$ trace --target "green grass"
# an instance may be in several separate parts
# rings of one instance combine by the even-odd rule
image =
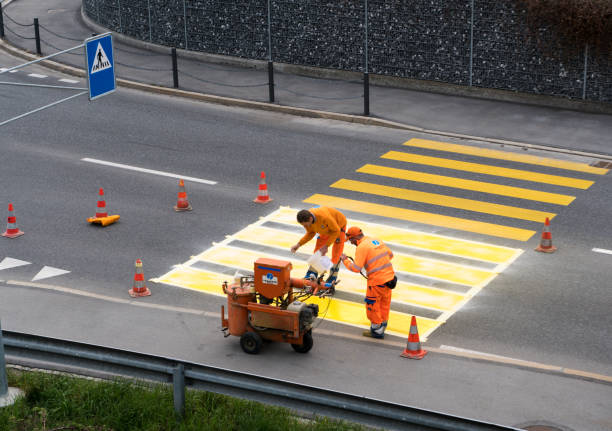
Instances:
[[[188,390],[186,394],[185,415],[181,421],[176,417],[173,409],[172,387],[167,385],[157,385],[123,379],[111,381],[102,381],[79,378],[63,375],[38,372],[19,372],[8,370],[9,386],[21,388],[26,394],[11,406],[0,408],[0,431],[119,431],[126,430],[167,431],[213,430],[226,431],[259,430],[263,431],[286,430],[306,430],[329,431],[367,430],[357,425],[321,417],[306,421],[295,416],[289,410],[202,391]]]

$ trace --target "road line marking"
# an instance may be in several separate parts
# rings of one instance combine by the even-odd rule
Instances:
[[[127,305],[131,305],[158,309],[167,311],[188,313],[190,314],[203,315],[207,317],[219,317],[219,313],[187,308],[160,304],[142,303],[136,300],[119,298],[74,289],[61,286],[12,280],[6,280],[6,285],[12,285],[28,287],[32,287],[69,294],[95,299]]]
[[[61,82],[63,82],[73,84],[79,83],[79,81],[77,80],[75,80],[63,78],[58,80]]]
[[[493,354],[472,350],[457,347],[446,345],[440,345],[440,349],[473,354],[497,359],[515,361],[521,361],[518,359],[504,356]]]
[[[80,160],[87,162],[130,170],[162,176],[180,179],[183,179],[184,181],[188,181],[212,185],[214,185],[218,182],[209,180],[175,174],[162,171],[155,170],[117,163],[95,159],[89,158],[83,158]]]
[[[381,158],[411,163],[469,172],[501,177],[517,179],[527,181],[581,189],[587,189],[594,183],[593,181],[540,173],[516,169],[506,168],[499,166],[487,165],[450,159],[420,155],[395,151],[390,151],[381,156]]]
[[[0,263],[0,270],[8,269],[12,268],[31,264],[31,262],[29,262],[21,260],[8,257],[5,257]]]
[[[33,73],[31,73],[27,75],[34,78],[46,78],[49,76],[45,75]]]
[[[358,220],[351,218],[350,223],[361,227],[370,235],[381,239],[387,243],[422,250],[431,251],[444,255],[467,258],[480,261],[494,263],[505,267],[514,261],[524,250],[513,248],[435,234]],[[288,207],[280,207],[278,210],[261,219],[259,225],[269,221],[299,227],[295,217],[299,210]],[[501,272],[496,268],[495,272]]]
[[[536,165],[588,173],[602,175],[604,175],[610,170],[602,168],[597,168],[584,163],[580,163],[551,158],[542,157],[489,149],[471,146],[414,138],[402,144],[405,146],[409,146],[448,152],[470,155],[487,158],[498,159]]]
[[[70,273],[70,271],[52,267],[48,266],[44,266],[32,279],[31,281],[34,281],[46,278],[48,278],[61,275],[68,273]]]
[[[461,230],[486,235],[522,241],[527,241],[536,233],[535,231],[495,224],[460,218],[384,205],[354,200],[321,194],[316,194],[304,200],[304,202],[319,205],[330,206],[356,212],[374,215],[447,228],[448,229]]]
[[[382,196],[434,205],[447,207],[488,214],[537,222],[542,222],[547,218],[552,220],[557,214],[517,207],[439,194],[429,193],[416,190],[402,188],[346,179],[341,179],[330,185],[330,187]]]
[[[520,187],[509,186],[485,182],[452,177],[396,168],[382,166],[378,165],[367,164],[356,170],[356,172],[383,176],[405,180],[473,191],[535,201],[568,206],[575,198],[574,196],[539,191]]]
[[[593,248],[592,251],[594,252],[606,254],[611,254],[612,256],[612,250],[603,249],[599,248]]]

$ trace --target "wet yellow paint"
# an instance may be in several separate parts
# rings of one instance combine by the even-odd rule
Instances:
[[[367,164],[357,170],[357,172],[394,178],[410,181],[432,184],[446,187],[455,188],[522,199],[562,205],[568,205],[576,198],[573,196],[539,191],[525,188],[510,186],[446,176],[425,173],[421,172],[369,164]]]
[[[313,204],[330,206],[341,209],[380,216],[387,217],[419,223],[443,227],[448,229],[461,230],[486,235],[522,241],[527,241],[536,233],[535,231],[495,224],[419,211],[384,205],[377,204],[320,194],[316,194],[303,201]]]
[[[301,278],[309,267],[306,262],[295,259],[290,259],[242,248],[226,246],[216,246],[199,255],[196,259],[226,266],[252,274],[255,260],[261,257],[266,257],[290,261],[292,265],[291,277]],[[400,303],[409,304],[444,311],[452,310],[466,298],[463,294],[404,282],[399,282],[394,291],[393,301]],[[342,268],[339,277],[340,282],[337,286],[338,291],[365,295],[366,280],[358,274]],[[414,268],[421,269],[427,266],[426,261],[420,264],[412,262]],[[455,277],[464,281],[468,276]],[[442,267],[448,272],[448,266]]]
[[[219,296],[227,296],[223,293],[222,286],[223,281],[231,281],[231,276],[212,272],[199,270],[188,266],[178,266],[170,271],[166,274],[158,278],[151,280],[157,283],[162,283],[198,291]]]
[[[342,179],[330,185],[330,187],[359,192],[430,204],[495,215],[538,222],[544,222],[546,218],[553,219],[557,214],[517,207],[461,198],[445,195],[429,193],[420,191],[376,184],[367,182]]]
[[[365,329],[370,328],[370,323],[366,316],[365,305],[337,299],[330,300],[326,298],[311,297],[305,302],[310,303],[315,303],[319,305],[319,316],[325,319],[355,326]],[[393,335],[408,336],[410,330],[411,316],[413,315],[396,312],[392,310],[390,313],[386,332]],[[420,338],[423,342],[429,334],[444,322],[417,316],[417,324]]]
[[[472,287],[483,287],[497,275],[495,272],[469,267],[462,265],[436,260],[399,254],[394,252],[393,265],[395,270],[411,274],[432,278],[446,282],[459,284]]]
[[[587,164],[530,155],[482,148],[478,147],[446,143],[442,142],[413,138],[402,145],[441,151],[476,156],[486,158],[497,159],[522,163],[542,166],[600,175],[605,175],[609,170],[607,169],[594,167]]]
[[[474,163],[442,158],[393,151],[389,151],[380,158],[412,163],[457,170],[502,177],[542,183],[581,189],[588,189],[594,182],[592,181],[567,177],[545,174],[528,171]]]
[[[512,248],[483,243],[464,240],[445,236],[410,230],[358,220],[350,218],[348,222],[348,226],[355,225],[361,227],[368,235],[378,238],[388,243],[446,254],[453,256],[475,259],[498,264],[506,264],[512,262],[522,253],[521,249]],[[285,224],[296,225],[295,216],[297,210],[286,207],[282,207],[266,218],[268,220]]]

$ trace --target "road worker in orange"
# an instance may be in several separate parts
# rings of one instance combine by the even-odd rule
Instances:
[[[326,254],[330,245],[332,247],[332,255],[331,259],[333,266],[331,267],[329,276],[326,281],[328,283],[336,282],[339,269],[340,257],[344,248],[346,227],[347,223],[346,218],[341,212],[331,207],[320,207],[300,210],[297,214],[297,220],[306,230],[306,234],[300,239],[298,243],[291,247],[291,252],[295,253],[300,247],[308,242],[317,234],[319,235],[315,245],[314,252],[321,251],[322,256]],[[318,273],[310,266],[304,278],[318,278]]]
[[[392,289],[396,286],[397,280],[391,262],[393,255],[392,251],[380,240],[364,235],[361,229],[357,227],[350,227],[346,233],[347,240],[357,247],[354,261],[342,254],[341,258],[346,268],[352,271],[361,273],[364,268],[367,274],[367,290],[365,299],[367,316],[371,323],[369,331],[362,332],[364,336],[383,339],[389,317]]]

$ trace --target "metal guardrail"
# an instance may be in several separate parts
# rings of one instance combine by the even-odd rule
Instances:
[[[239,397],[290,408],[298,411],[333,417],[380,428],[396,430],[444,430],[453,431],[518,430],[514,428],[383,401],[256,375],[164,357],[145,354],[101,346],[10,331],[0,331],[0,356],[4,345],[7,363],[47,369],[72,372],[83,375],[103,377],[120,376],[172,383],[173,387],[175,411],[180,414],[184,413],[186,387]],[[4,374],[4,358],[0,357],[0,374]],[[0,397],[4,395],[0,386]]]

